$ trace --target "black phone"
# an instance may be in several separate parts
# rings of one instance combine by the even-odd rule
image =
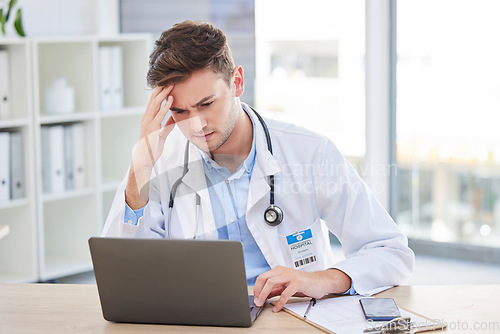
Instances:
[[[401,316],[399,309],[396,303],[393,298],[362,298],[359,300],[366,319],[374,321],[388,321]]]

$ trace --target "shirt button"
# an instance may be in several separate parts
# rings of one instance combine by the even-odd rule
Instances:
[[[229,184],[231,181],[232,180],[226,179],[225,182]]]
[[[133,221],[129,219],[127,222],[127,223],[132,225],[135,223]]]
[[[230,219],[230,223],[232,223],[236,221],[236,218],[235,217],[231,217]]]

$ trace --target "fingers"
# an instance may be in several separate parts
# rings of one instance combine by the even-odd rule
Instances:
[[[273,309],[273,312],[279,312],[287,302],[289,298],[296,294],[298,290],[298,285],[296,284],[289,284],[288,287],[283,290],[279,299],[275,305]]]
[[[166,139],[167,137],[173,129],[174,127],[175,122],[172,116],[170,116],[164,126],[161,130],[159,134],[159,135],[162,139]]]
[[[266,279],[266,281],[261,291],[256,294],[254,289],[254,296],[258,297],[254,299],[256,306],[262,306],[267,298],[276,295],[281,295],[278,301],[273,309],[273,312],[279,312],[289,299],[291,297],[298,291],[299,287],[298,282],[288,275],[284,275],[280,273],[275,273],[268,272],[272,275]],[[273,275],[277,274],[277,276]]]
[[[267,278],[264,278],[264,274],[265,275],[269,272],[267,272],[258,276],[255,283],[253,291],[254,297],[254,302],[256,306],[260,306],[261,305],[259,300],[258,297],[260,294]]]
[[[164,87],[158,86],[153,90],[153,92],[150,97],[148,101],[147,108],[145,109],[149,109],[150,106],[155,97],[162,91]]]
[[[153,91],[153,92],[150,97],[147,104],[145,114],[143,115],[144,117],[147,116],[148,112],[149,111],[151,106],[155,99],[158,95],[164,88],[165,87],[157,86]]]
[[[275,268],[258,276],[255,283],[253,291],[254,295],[254,302],[256,306],[262,306],[264,302],[270,295],[268,294],[262,293],[263,290],[268,280],[273,274],[276,269],[277,268]]]
[[[146,109],[143,119],[147,121],[154,119],[161,110],[161,106],[163,102],[167,98],[169,94],[172,90],[174,86],[170,85],[165,87],[156,87],[151,96]],[[167,109],[170,108],[171,104]]]
[[[255,294],[253,295],[257,297],[254,301],[257,306],[262,306],[267,298],[273,297],[271,295],[271,293],[279,287],[286,283],[286,279],[285,279],[281,276],[277,276],[275,277],[271,277],[267,279],[265,284],[263,288],[260,292],[259,294]]]
[[[161,106],[161,108],[155,116],[154,119],[156,122],[160,122],[161,123],[165,117],[165,116],[168,112],[173,102],[173,98],[172,96],[168,96],[166,102],[162,108]]]
[[[316,276],[321,274],[300,271],[285,267],[278,266],[267,272],[260,275],[257,279],[254,288],[254,302],[256,306],[262,306],[267,298],[273,297],[279,295],[280,297],[272,311],[277,312],[281,310],[291,296],[308,296],[316,298],[320,298],[327,293],[324,287],[316,287],[321,284],[321,280]]]
[[[262,306],[267,298],[269,298],[278,295],[281,291],[285,289],[285,284],[291,279],[283,273],[282,267],[275,267],[275,268],[258,276],[254,288],[254,295],[255,297],[254,302],[256,306]]]

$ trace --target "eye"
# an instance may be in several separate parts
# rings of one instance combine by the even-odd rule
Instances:
[[[210,102],[205,103],[201,105],[201,106],[205,108],[211,106],[212,105],[214,101],[210,101]]]

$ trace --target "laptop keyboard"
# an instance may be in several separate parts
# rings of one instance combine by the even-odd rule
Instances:
[[[252,295],[248,295],[249,303],[250,311],[255,307],[254,300],[254,296]]]
[[[254,322],[257,317],[260,313],[263,307],[256,307],[254,303],[254,296],[250,295],[249,295],[249,306],[251,318],[251,321]]]

